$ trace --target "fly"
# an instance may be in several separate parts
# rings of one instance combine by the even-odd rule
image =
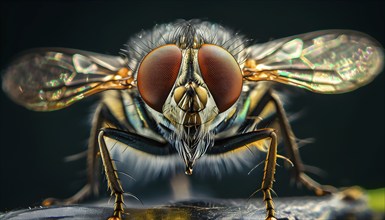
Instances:
[[[131,38],[119,57],[66,48],[43,48],[27,51],[17,57],[6,70],[3,80],[3,90],[17,103],[34,111],[51,111],[64,108],[86,97],[102,92],[102,100],[95,111],[88,148],[88,183],[74,196],[64,201],[46,200],[45,204],[75,202],[98,190],[98,155],[100,154],[109,188],[115,197],[114,211],[110,219],[122,219],[124,189],[112,156],[123,156],[113,151],[114,147],[131,153],[130,161],[146,166],[138,157],[143,153],[154,162],[154,169],[176,168],[174,157],[179,156],[183,162],[186,174],[190,175],[199,163],[206,169],[219,170],[220,158],[230,158],[251,148],[266,153],[261,188],[266,206],[266,219],[276,219],[273,200],[271,195],[277,158],[281,158],[292,164],[295,179],[320,195],[330,193],[330,188],[319,184],[305,174],[294,135],[279,97],[274,90],[275,83],[303,88],[317,93],[332,94],[349,92],[369,83],[382,71],[384,60],[382,46],[369,36],[359,32],[347,30],[327,30],[308,33],[253,45],[245,37],[217,24],[197,20],[182,21],[155,26],[152,30],[142,32]],[[284,143],[285,156],[277,155],[277,144]]]

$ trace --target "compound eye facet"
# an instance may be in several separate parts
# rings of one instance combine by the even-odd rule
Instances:
[[[230,108],[237,100],[239,98],[242,88],[242,75],[241,70],[238,63],[232,55],[226,50],[221,47],[214,45],[209,44],[205,44],[198,50],[198,61],[200,69],[203,79],[207,85],[211,94],[212,94],[218,108],[220,112],[223,112]]]
[[[182,53],[180,49],[175,45],[169,44],[157,48],[152,51],[145,56],[140,65],[138,71],[137,80],[137,84],[139,92],[144,101],[152,108],[159,112],[162,112],[162,108],[175,82],[178,75],[182,59]]]

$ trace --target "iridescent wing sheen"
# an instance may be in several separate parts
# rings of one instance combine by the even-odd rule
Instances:
[[[285,38],[257,45],[252,45],[246,49],[247,59],[243,68],[244,79],[251,81],[274,81],[299,87],[305,88],[314,92],[323,93],[341,93],[351,91],[368,83],[372,80],[382,71],[384,63],[384,55],[382,46],[369,36],[362,33],[348,30],[324,30]]]
[[[19,104],[33,110],[40,111],[50,111],[60,109],[70,105],[83,98],[96,93],[110,89],[124,89],[131,88],[133,84],[133,79],[130,72],[126,67],[126,62],[123,58],[116,56],[105,55],[73,49],[59,48],[42,48],[28,51],[18,56],[6,70],[3,79],[3,88],[10,98]]]

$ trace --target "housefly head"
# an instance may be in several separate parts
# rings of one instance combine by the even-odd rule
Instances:
[[[181,48],[173,44],[168,44],[155,49],[145,56],[138,69],[137,80],[137,84],[140,95],[146,104],[154,110],[162,114],[174,125],[182,125],[186,127],[200,126],[211,121],[219,114],[224,112],[233,106],[239,98],[242,87],[242,74],[239,65],[233,56],[223,48],[216,45],[208,44],[204,44],[197,48]]]
[[[211,43],[205,43],[203,38],[193,38],[190,45],[187,40],[182,36],[173,44],[166,44],[158,47],[149,52],[142,60],[137,70],[137,84],[138,90],[144,102],[154,111],[163,118],[163,124],[173,130],[171,140],[174,146],[185,161],[187,174],[191,174],[195,160],[205,153],[208,147],[213,146],[213,124],[218,115],[226,115],[227,110],[234,106],[242,92],[242,73],[239,64],[232,54],[222,47]]]

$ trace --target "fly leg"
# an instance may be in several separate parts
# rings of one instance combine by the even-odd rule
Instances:
[[[274,180],[274,175],[276,170],[277,148],[277,137],[275,131],[273,129],[257,130],[257,132],[263,136],[260,138],[269,138],[271,139],[269,147],[267,153],[263,172],[263,176],[261,190],[264,195],[263,199],[265,203],[266,207],[266,220],[275,220],[275,211],[274,204],[271,193]]]
[[[278,96],[271,91],[267,92],[267,98],[273,102],[276,110],[280,128],[283,139],[286,152],[289,158],[292,162],[294,166],[293,168],[295,180],[303,184],[309,189],[313,191],[318,195],[322,195],[329,194],[332,192],[336,191],[334,187],[322,185],[317,182],[307,175],[305,173],[305,169],[298,150],[298,146],[295,139],[293,132],[288,120],[282,104]]]
[[[273,185],[276,168],[277,152],[277,136],[275,130],[270,128],[265,128],[241,134],[220,140],[216,140],[214,146],[208,150],[206,154],[209,156],[212,155],[219,155],[228,153],[235,150],[244,148],[248,148],[248,145],[259,140],[270,139],[270,143],[267,152],[266,159],[264,165],[263,179],[262,181],[261,188],[257,191],[262,191],[264,195],[263,200],[266,206],[266,220],[275,220],[275,209],[274,204],[271,193]]]
[[[99,150],[98,137],[99,130],[104,126],[104,123],[109,122],[115,126],[119,128],[125,127],[120,124],[118,120],[112,115],[110,111],[106,105],[102,103],[97,107],[92,120],[92,126],[90,135],[88,143],[87,156],[87,183],[77,193],[70,197],[65,199],[47,198],[42,203],[43,206],[57,205],[64,204],[64,205],[73,204],[77,203],[83,200],[92,195],[97,196],[99,193],[99,165],[100,161],[98,159]]]
[[[120,182],[116,168],[114,163],[111,158],[110,154],[107,148],[106,144],[104,140],[104,132],[103,130],[99,132],[98,138],[100,154],[101,156],[104,169],[106,178],[108,183],[108,186],[111,191],[112,192],[110,193],[115,195],[115,202],[113,215],[107,220],[120,220],[122,219],[122,215],[124,211],[123,204],[124,204],[123,197],[124,191]]]
[[[87,156],[86,154],[87,160],[87,183],[77,193],[70,197],[65,199],[47,198],[42,203],[43,206],[47,206],[63,204],[65,205],[72,204],[76,203],[83,200],[92,194],[97,196],[99,192],[99,185],[98,181],[99,173],[98,169],[99,167],[99,160],[97,160],[98,148],[98,142],[97,135],[99,131],[103,124],[107,108],[104,104],[100,104],[96,109],[93,118],[92,123],[92,127],[88,143]]]
[[[121,184],[116,168],[115,163],[112,159],[106,143],[105,138],[109,138],[115,141],[120,143],[125,146],[125,150],[130,149],[135,149],[142,152],[155,156],[161,156],[166,157],[175,154],[175,152],[170,150],[170,145],[167,143],[161,143],[152,139],[135,134],[128,131],[112,128],[102,128],[99,133],[98,137],[99,149],[109,189],[111,190],[111,195],[115,195],[115,202],[113,215],[108,220],[120,220],[124,211],[123,207],[124,201],[123,202],[124,191]],[[135,198],[140,201],[136,196],[130,195]]]

